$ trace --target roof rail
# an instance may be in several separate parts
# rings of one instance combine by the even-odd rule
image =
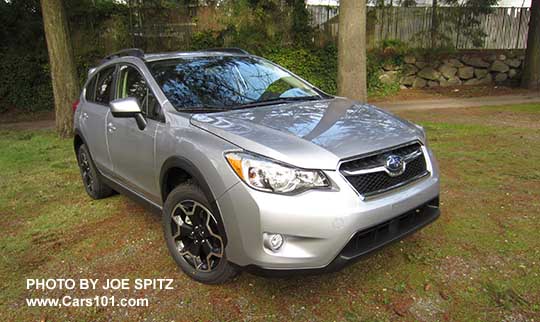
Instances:
[[[234,47],[230,47],[226,48],[212,48],[204,50],[202,50],[200,51],[207,52],[222,52],[234,54],[242,54],[247,55],[251,54],[247,51],[243,49]]]
[[[130,48],[128,49],[121,50],[119,51],[111,54],[103,58],[100,63],[116,58],[126,56],[132,56],[137,57],[142,59],[144,57],[144,53],[141,49],[137,48]]]

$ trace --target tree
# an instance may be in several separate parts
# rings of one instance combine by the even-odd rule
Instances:
[[[50,67],[55,105],[55,114],[56,130],[60,137],[68,137],[72,135],[73,113],[71,108],[78,95],[78,81],[73,52],[63,1],[64,0],[41,0],[42,13],[45,33],[49,57]]]
[[[338,44],[338,95],[345,96],[363,102],[367,102],[367,91],[366,80],[367,76],[366,63],[366,13],[367,9],[365,0],[340,0]]]
[[[437,0],[433,0],[432,2],[431,23],[430,38],[430,42],[431,48],[436,48],[437,46],[437,37],[439,29],[439,23],[437,11],[438,6],[438,2]]]
[[[431,48],[448,47],[459,47],[460,42],[468,42],[477,47],[481,47],[487,34],[485,33],[481,18],[482,17],[493,12],[493,6],[497,4],[499,0],[432,0],[431,15],[431,24],[429,32],[429,45]],[[420,32],[418,36],[425,37],[425,32]],[[456,34],[455,38],[451,36]]]
[[[310,20],[310,14],[305,5],[305,0],[289,0],[289,6],[292,7],[292,26],[291,28],[293,41],[299,45],[304,45],[309,44],[313,36],[313,30],[309,24]]]
[[[530,17],[526,52],[521,83],[521,87],[532,89],[540,89],[540,1],[534,0],[531,3],[531,13]]]

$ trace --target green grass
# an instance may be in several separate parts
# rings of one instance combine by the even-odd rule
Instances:
[[[325,275],[282,279],[267,279],[244,273],[231,283],[219,286],[205,286],[192,281],[181,273],[170,258],[163,243],[159,218],[125,197],[118,195],[94,202],[87,197],[80,182],[71,141],[58,139],[51,131],[0,131],[0,306],[0,320],[63,320],[69,317],[74,320],[148,320],[165,321],[220,320],[298,320],[321,321],[394,320],[537,320],[540,315],[540,142],[540,107],[535,104],[503,107],[405,112],[403,116],[421,124],[427,129],[430,143],[438,158],[442,174],[442,217],[431,226],[337,273]],[[26,278],[55,278],[175,278],[174,290],[118,291],[111,293],[118,297],[147,297],[150,302],[149,308],[28,308],[25,303],[25,297],[60,297],[66,294],[81,297],[108,294],[104,291],[29,291],[25,289]]]

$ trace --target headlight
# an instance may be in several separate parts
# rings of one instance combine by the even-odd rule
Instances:
[[[242,152],[231,152],[225,154],[227,161],[238,176],[247,184],[251,187],[257,190],[269,192],[284,193],[295,193],[314,188],[318,188],[329,187],[329,181],[323,172],[318,170],[307,170],[295,168],[258,155]]]

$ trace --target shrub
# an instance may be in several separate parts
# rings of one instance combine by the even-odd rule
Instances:
[[[53,97],[48,62],[46,54],[37,55],[34,53],[25,53],[10,51],[0,53],[0,112],[12,107],[25,111],[29,111],[48,110],[53,108]]]
[[[330,94],[336,94],[337,90],[337,49],[333,46],[329,46],[321,49],[291,48],[273,48],[262,54],[266,58],[288,69],[299,76],[307,80],[314,85],[324,91]]]

